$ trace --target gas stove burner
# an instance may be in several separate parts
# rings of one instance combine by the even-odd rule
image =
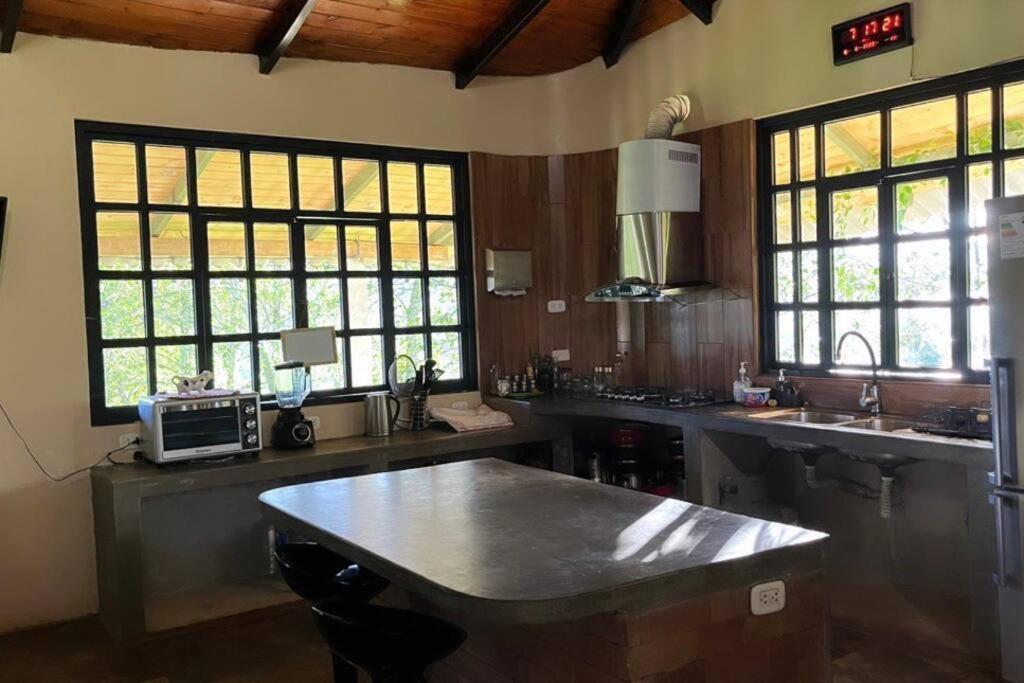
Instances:
[[[610,387],[600,392],[593,394],[594,398],[619,402],[640,403],[654,407],[677,408],[689,408],[713,404],[717,402],[712,392],[705,391],[687,392],[672,392],[662,387]]]

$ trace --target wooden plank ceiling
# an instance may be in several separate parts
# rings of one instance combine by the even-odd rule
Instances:
[[[164,48],[234,52],[269,55],[286,51],[287,56],[339,61],[394,64],[450,71],[462,69],[499,26],[525,0],[315,0],[307,17],[301,14],[311,0],[24,0],[17,31]],[[624,0],[551,0],[539,3],[540,10],[478,73],[525,76],[559,72],[582,64],[606,53],[622,20]],[[644,0],[633,22],[630,38],[635,40],[687,15],[689,0]],[[291,25],[297,14],[306,18],[291,41],[282,28]]]

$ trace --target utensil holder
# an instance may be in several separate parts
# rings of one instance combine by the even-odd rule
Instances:
[[[429,394],[428,390],[411,396],[410,409],[410,420],[409,431],[423,431],[427,429],[429,421],[427,415],[427,401]]]

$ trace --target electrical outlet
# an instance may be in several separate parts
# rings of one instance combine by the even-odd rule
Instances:
[[[468,410],[469,406],[467,401],[453,401],[451,404],[451,408],[461,410]]]
[[[785,582],[777,581],[754,586],[751,590],[751,613],[756,616],[772,614],[782,611],[786,604],[786,591]]]
[[[556,349],[552,351],[552,359],[557,362],[567,362],[571,360],[570,350],[566,349]]]
[[[547,309],[549,313],[564,313],[567,309],[565,300],[552,300],[547,303]]]
[[[321,424],[319,416],[311,416],[308,418],[312,424],[314,431],[315,432],[319,431]]]
[[[119,448],[125,448],[136,442],[142,443],[141,441],[139,433],[127,433],[119,435]]]

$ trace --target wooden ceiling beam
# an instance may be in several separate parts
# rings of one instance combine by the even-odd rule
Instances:
[[[261,74],[270,74],[279,60],[283,56],[316,5],[318,0],[295,0],[286,8],[282,20],[273,30],[259,52],[259,70]]]
[[[608,42],[602,55],[606,68],[610,68],[618,62],[625,49],[631,41],[636,25],[639,19],[646,0],[622,0],[615,22],[612,27]]]
[[[502,22],[467,59],[463,60],[456,68],[456,88],[461,90],[467,87],[475,78],[498,54],[510,42],[514,39],[547,4],[550,0],[520,0]]]
[[[714,0],[680,0],[684,6],[702,22],[706,25],[712,24],[712,5]]]
[[[18,27],[23,7],[23,0],[7,0],[5,10],[0,27],[0,53],[12,53],[14,42]]]

